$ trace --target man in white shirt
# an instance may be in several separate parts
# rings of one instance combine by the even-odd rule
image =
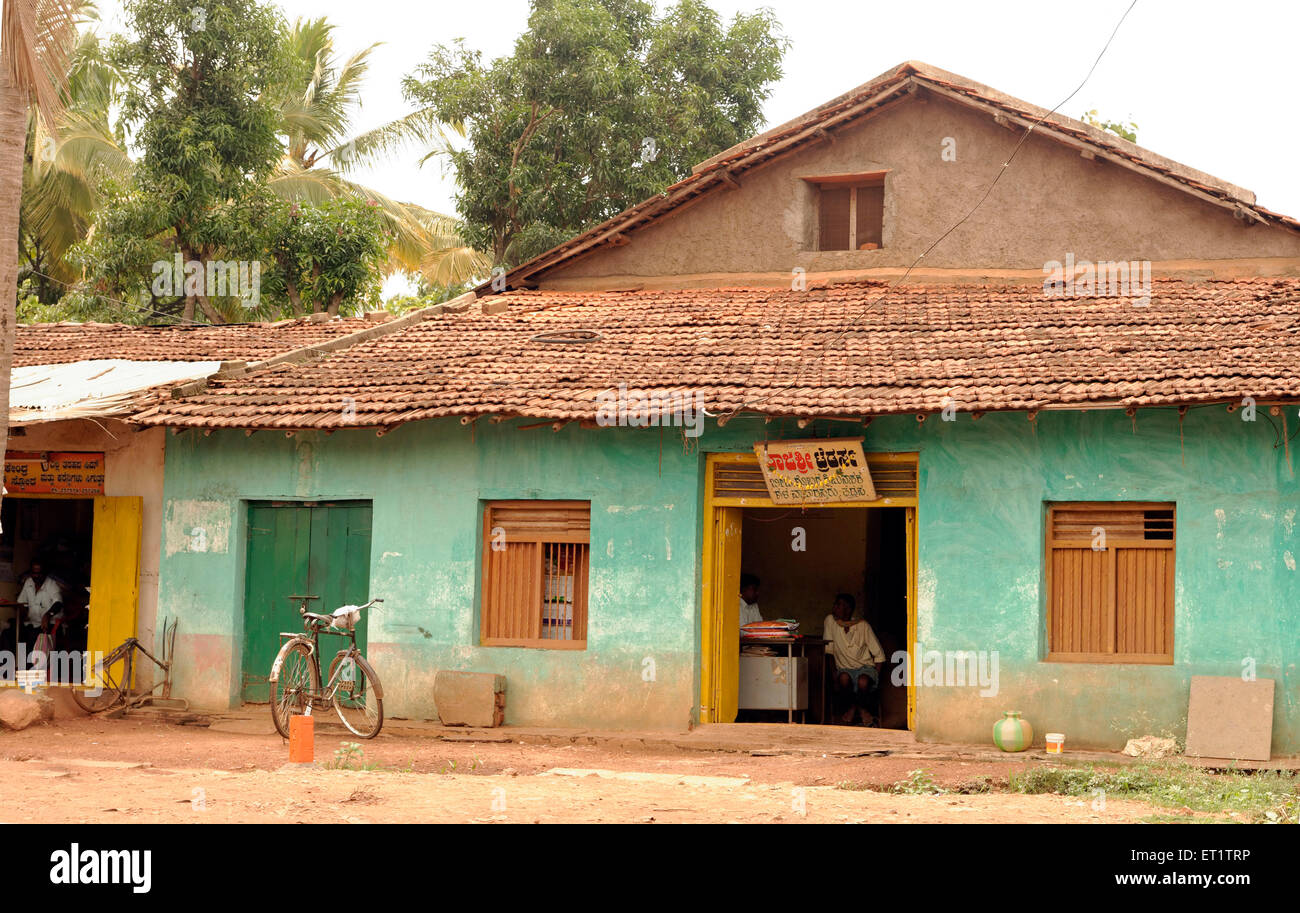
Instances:
[[[751,574],[742,574],[740,580],[739,625],[743,626],[748,623],[762,621],[763,619],[757,602],[760,584],[759,578]]]
[[[824,621],[823,638],[828,641],[827,651],[835,661],[836,673],[832,705],[835,722],[852,723],[857,716],[864,726],[875,722],[867,706],[869,697],[877,687],[885,657],[884,652],[874,631],[865,619],[853,619],[855,600],[851,594],[841,593],[836,596],[831,613]]]
[[[63,607],[63,592],[58,582],[45,574],[43,566],[38,562],[33,562],[16,602],[23,607],[19,614],[22,625],[22,634],[29,655],[34,648],[37,637],[42,630],[48,627],[50,621]]]

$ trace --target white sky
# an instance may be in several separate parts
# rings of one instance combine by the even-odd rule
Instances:
[[[1300,218],[1300,189],[1295,158],[1300,148],[1300,120],[1292,89],[1296,36],[1300,34],[1300,5],[1286,0],[1238,0],[1230,5],[1201,0],[1139,0],[1087,85],[1060,111],[1074,117],[1094,107],[1110,120],[1136,120],[1140,146],[1254,191],[1260,205]],[[1083,79],[1130,0],[1091,0],[1087,3],[936,0],[887,4],[860,0],[774,0],[756,3],[708,0],[724,17],[763,6],[772,8],[792,43],[785,60],[785,73],[765,107],[769,125],[782,122],[909,59],[919,59],[1049,109],[1064,99]],[[399,84],[436,43],[460,37],[490,58],[507,53],[526,24],[528,0],[279,0],[287,18],[325,16],[340,26],[337,40],[344,55],[373,42],[385,43],[374,53],[358,127],[376,126],[405,112]],[[354,176],[388,195],[452,214],[455,182],[435,163],[416,168],[414,151]],[[117,0],[101,0],[104,24],[120,23]]]

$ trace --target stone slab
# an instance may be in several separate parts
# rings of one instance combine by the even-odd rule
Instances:
[[[1193,757],[1266,761],[1270,759],[1273,719],[1275,682],[1270,679],[1247,681],[1231,676],[1193,676],[1191,680],[1186,745],[1186,755]]]
[[[505,675],[490,673],[480,673],[440,670],[435,677],[434,702],[440,721],[447,726],[465,726],[479,728],[494,728],[502,725],[504,721],[505,697]]]

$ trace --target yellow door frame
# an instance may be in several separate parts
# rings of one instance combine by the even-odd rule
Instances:
[[[129,638],[136,636],[139,595],[140,550],[142,536],[143,498],[138,496],[99,496],[94,499],[94,519],[91,548],[91,582],[87,649],[93,655],[97,652],[107,653]]]
[[[740,525],[742,508],[772,508],[786,506],[775,504],[767,494],[719,495],[715,490],[715,466],[759,466],[755,453],[711,453],[706,456],[703,522],[703,554],[701,612],[700,722],[732,722],[736,715],[739,648],[738,613],[738,587],[741,541]],[[818,503],[817,508],[870,508],[897,507],[906,508],[907,644],[909,669],[915,669],[914,645],[916,641],[917,496],[889,497],[874,500]],[[872,463],[900,463],[916,465],[919,455],[914,452],[867,453]],[[907,695],[907,728],[915,729],[915,688],[909,680]]]

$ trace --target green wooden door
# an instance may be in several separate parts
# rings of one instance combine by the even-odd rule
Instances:
[[[342,605],[364,603],[369,597],[370,536],[372,509],[368,502],[319,503],[277,503],[250,504],[242,668],[242,699],[260,704],[270,700],[267,677],[281,643],[280,632],[303,630],[297,603],[287,597],[304,593],[321,597],[311,601],[309,610],[327,614]],[[328,674],[328,662],[345,641],[337,637],[321,635],[323,676]],[[357,630],[357,642],[364,650],[367,619],[364,612]]]

